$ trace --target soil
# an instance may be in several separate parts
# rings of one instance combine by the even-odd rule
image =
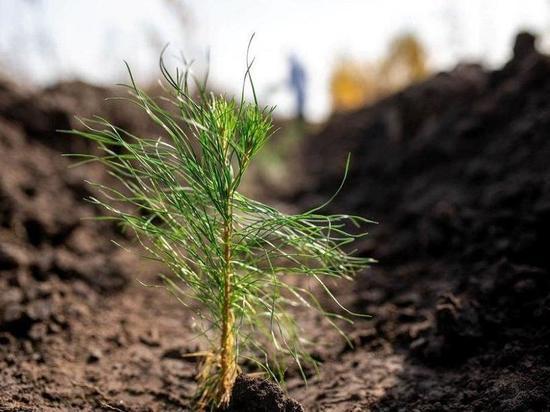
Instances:
[[[269,412],[274,411],[297,412],[304,412],[303,408],[299,403],[285,395],[281,388],[274,383],[264,379],[252,378],[242,374],[237,377],[232,395],[230,404],[224,412]]]
[[[323,132],[306,140],[302,160],[309,177],[309,186],[293,200],[313,204],[333,193],[339,186],[347,153],[351,153],[351,165],[345,186],[328,209],[363,215],[378,221],[359,253],[375,257],[380,262],[358,279],[351,292],[353,309],[374,315],[372,322],[358,325],[354,332],[358,346],[324,365],[317,389],[310,392],[292,392],[308,410],[441,411],[545,411],[550,409],[550,262],[547,249],[550,242],[550,59],[534,51],[534,37],[524,33],[518,36],[513,58],[503,69],[489,73],[476,66],[462,66],[449,73],[442,73],[368,108],[333,118]]]
[[[354,282],[337,286],[338,298],[351,309],[373,315],[369,320],[358,319],[348,330],[353,348],[314,318],[304,318],[304,331],[318,343],[313,356],[321,362],[319,375],[312,374],[306,387],[293,369],[287,373],[287,395],[268,381],[240,376],[229,411],[312,411],[550,411],[550,262],[546,252],[550,239],[550,59],[534,51],[532,36],[520,35],[512,59],[503,69],[491,72],[474,65],[459,66],[362,110],[334,116],[322,131],[304,139],[292,189],[280,193],[267,186],[254,189],[265,200],[300,210],[325,200],[338,188],[348,152],[352,160],[346,184],[326,211],[360,214],[380,222],[370,227],[370,236],[359,245],[359,252],[380,261]],[[196,358],[190,355],[201,348],[194,335],[192,315],[157,286],[160,266],[140,259],[131,237],[110,222],[85,219],[103,213],[81,199],[96,193],[84,180],[109,182],[109,176],[97,164],[68,169],[72,161],[60,153],[93,151],[83,140],[61,136],[54,131],[79,126],[72,114],[88,117],[97,113],[138,134],[152,134],[157,130],[129,105],[103,101],[115,92],[79,83],[69,83],[33,92],[0,80],[0,411],[187,411],[195,388]],[[125,246],[127,250],[113,246],[111,239]]]

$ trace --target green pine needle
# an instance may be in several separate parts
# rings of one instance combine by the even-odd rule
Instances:
[[[199,98],[192,97],[189,87],[191,79],[188,68],[170,74],[161,57],[160,67],[169,96],[165,100],[174,105],[175,110],[166,110],[136,85],[129,68],[131,101],[142,109],[165,132],[161,138],[137,137],[100,118],[84,121],[85,129],[73,133],[96,142],[103,152],[101,156],[82,156],[84,162],[99,161],[106,165],[119,181],[122,189],[97,184],[103,196],[91,200],[109,211],[109,215],[135,231],[140,242],[151,257],[167,265],[171,273],[164,277],[166,288],[184,304],[196,312],[202,335],[208,340],[210,348],[201,372],[199,394],[201,408],[227,405],[240,360],[247,360],[255,363],[275,379],[282,378],[288,359],[295,361],[302,372],[304,364],[313,362],[307,352],[301,330],[294,317],[295,308],[306,307],[322,314],[336,327],[335,321],[355,315],[340,305],[326,284],[329,279],[350,279],[373,261],[368,258],[353,256],[345,252],[355,240],[366,234],[350,234],[346,229],[350,224],[358,226],[371,221],[357,216],[320,214],[318,208],[296,215],[290,215],[248,198],[238,192],[239,185],[253,158],[264,145],[272,132],[271,108],[261,108],[254,97],[254,102],[238,101],[207,93],[205,84],[197,83]],[[338,304],[342,314],[327,313],[310,289],[288,280],[291,275],[312,279],[320,285],[320,289]],[[245,78],[253,88],[249,63]],[[121,208],[119,204],[131,204],[133,208]]]

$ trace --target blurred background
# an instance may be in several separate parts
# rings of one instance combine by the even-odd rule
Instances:
[[[0,0],[0,410],[17,412],[31,410],[186,411],[195,389],[196,362],[187,356],[202,349],[194,336],[191,313],[159,288],[145,288],[135,280],[159,285],[158,272],[166,273],[166,267],[141,259],[136,239],[113,222],[93,220],[106,212],[83,199],[103,195],[90,181],[121,188],[98,162],[78,166],[62,153],[98,154],[98,148],[84,140],[57,131],[84,128],[75,115],[88,118],[98,115],[138,137],[165,136],[144,111],[117,98],[128,94],[114,84],[128,82],[127,61],[139,85],[156,98],[160,94],[158,61],[162,48],[169,43],[165,58],[170,68],[192,60],[194,73],[202,78],[209,69],[209,89],[240,97],[246,65],[246,49],[252,35],[253,78],[261,105],[275,105],[274,122],[277,132],[256,159],[239,191],[286,212],[309,210],[332,199],[319,213],[350,213],[380,222],[366,227],[370,234],[355,245],[356,253],[379,261],[352,282],[334,284],[334,295],[353,312],[371,314],[346,327],[353,349],[325,324],[297,308],[304,334],[315,344],[310,355],[322,363],[306,387],[297,368],[287,370],[287,391],[309,411],[550,411],[550,137],[550,0],[333,0],[188,0]],[[351,159],[344,186],[341,181],[349,154]],[[128,248],[113,247],[112,240]]]
[[[77,80],[109,86],[127,80],[123,60],[127,60],[141,83],[153,83],[158,76],[157,63],[162,46],[170,43],[166,57],[178,61],[181,52],[189,59],[194,59],[196,73],[203,73],[209,60],[211,87],[238,94],[245,66],[245,51],[250,36],[256,32],[251,54],[256,57],[254,77],[263,104],[277,105],[277,117],[290,117],[303,114],[309,121],[322,122],[332,111],[355,108],[435,72],[452,68],[459,62],[475,61],[492,68],[498,67],[510,58],[513,36],[522,29],[540,34],[540,47],[545,50],[550,40],[550,0],[534,0],[520,2],[509,0],[420,0],[412,2],[403,0],[373,1],[349,0],[341,2],[319,0],[279,1],[236,0],[229,2],[210,0],[157,0],[137,3],[131,0],[107,1],[65,0],[1,0],[0,5],[0,72],[26,85],[43,86],[66,80]]]

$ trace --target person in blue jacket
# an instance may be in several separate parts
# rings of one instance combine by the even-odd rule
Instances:
[[[304,120],[304,115],[306,99],[306,87],[307,79],[305,70],[302,64],[296,55],[292,54],[289,56],[290,72],[290,78],[289,80],[291,88],[295,97],[296,105],[296,117],[300,120]]]

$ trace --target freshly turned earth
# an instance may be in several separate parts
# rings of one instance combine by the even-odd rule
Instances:
[[[490,73],[476,66],[461,66],[356,112],[334,116],[320,133],[304,140],[300,157],[292,167],[296,170],[295,188],[279,196],[270,187],[255,189],[268,201],[284,204],[290,209],[303,209],[327,199],[339,185],[347,152],[353,153],[347,183],[326,211],[360,214],[381,223],[370,226],[370,236],[358,245],[359,253],[377,258],[380,262],[353,282],[337,286],[337,296],[353,310],[374,315],[346,328],[354,345],[353,349],[315,317],[302,315],[304,334],[314,338],[313,356],[321,361],[319,376],[310,371],[306,387],[292,368],[287,377],[288,393],[308,411],[550,411],[550,59],[535,52],[530,35],[519,36],[512,59],[503,69]],[[100,114],[137,133],[148,134],[157,132],[139,113],[118,103],[102,101],[114,92],[73,82],[38,92],[26,91],[0,80],[0,354],[0,411],[114,410],[119,411],[188,411],[198,361],[187,355],[200,349],[193,335],[191,314],[159,288],[141,286],[136,280],[158,285],[157,273],[164,268],[137,258],[131,238],[111,223],[84,220],[103,213],[82,198],[96,193],[83,179],[110,182],[102,167],[90,165],[68,169],[72,161],[59,154],[94,150],[83,142],[54,132],[79,126],[72,116]],[[231,411],[299,411],[301,407],[268,382],[241,377],[235,389]],[[111,239],[128,246],[130,253],[112,245]]]
[[[274,411],[297,412],[305,411],[299,403],[285,395],[281,388],[273,382],[264,379],[252,378],[242,374],[237,377],[229,406],[223,412],[269,412]]]

